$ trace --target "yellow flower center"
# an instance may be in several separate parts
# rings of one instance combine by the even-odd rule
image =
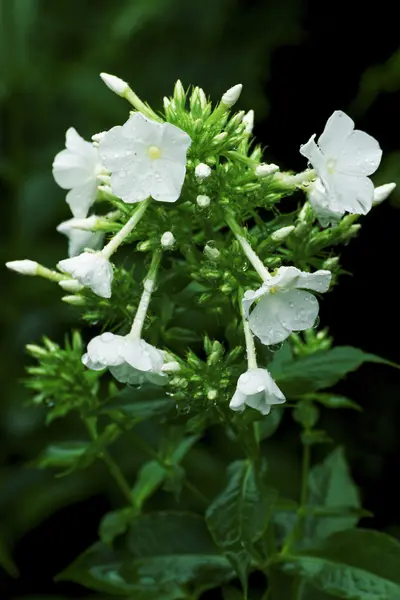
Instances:
[[[151,159],[157,159],[161,156],[161,152],[160,148],[154,145],[148,147],[148,154]]]
[[[336,166],[336,162],[338,162],[334,159],[329,159],[326,163],[326,167],[329,173],[332,174],[333,174],[334,170]]]
[[[278,286],[274,286],[269,289],[269,293],[272,295],[276,293],[278,290]]]

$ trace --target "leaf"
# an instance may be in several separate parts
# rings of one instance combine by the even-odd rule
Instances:
[[[100,523],[99,530],[99,536],[102,542],[108,546],[111,546],[115,538],[119,535],[125,533],[128,527],[129,523],[133,516],[133,512],[131,508],[125,508],[118,510],[109,512],[104,515]]]
[[[128,546],[133,558],[125,561],[123,571],[128,581],[135,579],[138,575],[161,586],[175,584],[183,585],[190,583],[203,589],[216,586],[232,578],[233,572],[228,560],[220,554],[208,532],[203,518],[195,514],[180,512],[158,512],[140,516],[131,523],[128,539]]]
[[[309,492],[308,505],[336,509],[343,509],[343,516],[332,517],[326,516],[308,516],[305,520],[305,535],[311,539],[322,539],[338,531],[349,529],[356,526],[359,518],[356,512],[361,506],[358,490],[352,479],[342,446],[338,447],[326,457],[322,463],[313,467],[310,471],[308,481]]]
[[[282,420],[284,412],[284,409],[278,406],[274,406],[271,411],[268,415],[261,419],[256,421],[255,424],[257,439],[260,441],[270,438],[274,434],[278,428]]]
[[[303,394],[333,386],[348,373],[355,370],[365,362],[372,362],[384,364],[390,364],[389,362],[375,355],[364,352],[357,348],[345,346],[339,346],[332,349],[320,351],[285,363],[277,364],[274,359],[269,365],[269,370],[284,394],[288,397],[297,397]]]
[[[132,490],[132,499],[136,507],[140,510],[146,499],[153,494],[156,489],[163,483],[166,473],[166,469],[155,460],[151,460],[144,464],[140,469],[138,473],[137,478]]]
[[[324,540],[318,545],[298,553],[287,558],[287,563],[281,567],[290,575],[299,575],[323,592],[352,600],[400,600],[400,544],[393,538],[385,534],[370,530],[355,529],[336,533]]]
[[[76,464],[78,460],[82,457],[90,446],[90,442],[78,441],[67,441],[54,444],[50,444],[36,460],[36,464],[39,468],[58,467],[66,468]]]
[[[136,600],[180,600],[186,596],[178,586],[170,585],[168,589],[163,589],[157,584],[143,578],[138,577],[136,582],[127,582],[121,574],[124,553],[109,549],[103,544],[98,542],[90,547],[62,572],[55,577],[55,582],[66,580],[75,582],[96,591],[132,598]]]
[[[321,393],[317,394],[312,394],[312,399],[320,403],[326,407],[334,409],[339,408],[346,408],[353,409],[358,411],[362,411],[362,407],[360,405],[344,396],[340,395],[325,393]]]
[[[0,538],[0,565],[7,573],[13,577],[18,577],[18,570],[11,557],[7,547]]]
[[[164,391],[158,386],[144,385],[140,388],[126,387],[120,392],[101,407],[97,412],[103,414],[111,414],[117,412],[138,422],[149,418],[163,416],[169,413],[175,406],[174,400],[166,395]]]
[[[232,463],[228,468],[228,483],[226,487],[214,500],[207,510],[206,519],[207,525],[217,544],[225,550],[244,544],[251,544],[262,536],[266,529],[270,518],[273,504],[276,498],[274,492],[265,487],[261,482],[252,462],[248,460],[242,460]]]

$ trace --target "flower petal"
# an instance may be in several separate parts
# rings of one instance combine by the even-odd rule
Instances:
[[[107,132],[101,140],[99,146],[100,156],[103,163],[108,170],[112,172],[121,169],[126,169],[132,161],[138,158],[138,153],[137,149],[134,145],[134,141],[129,137],[126,136],[124,126],[115,126]],[[143,151],[142,150],[139,154],[142,155]]]
[[[123,135],[146,147],[151,145],[161,147],[165,124],[161,124],[146,117],[142,114],[138,112],[135,112],[122,127],[123,127]]]
[[[335,225],[339,222],[345,211],[341,211],[337,210],[337,204],[325,188],[319,178],[318,178],[308,191],[308,200],[318,220],[322,227],[326,227],[330,225]]]
[[[110,332],[106,332],[98,336],[97,336],[90,341],[87,347],[87,352],[82,359],[83,363],[89,368],[95,370],[110,366],[114,366],[122,364],[124,360],[120,352],[121,349],[125,343],[125,338],[122,336],[116,335]]]
[[[85,159],[85,161],[92,163],[94,166],[98,161],[98,150],[93,145],[93,144],[83,139],[74,128],[71,127],[67,130],[66,135],[66,148],[72,153],[79,155]]]
[[[66,197],[66,201],[70,207],[72,213],[75,218],[85,218],[97,195],[97,184],[95,179],[90,179],[85,184],[74,187],[69,191]]]
[[[81,284],[90,288],[93,292],[102,297],[111,298],[111,285],[113,277],[113,270],[111,264],[99,253],[84,252],[78,256],[63,260],[58,263],[60,270],[68,273],[78,280]]]
[[[180,196],[186,172],[186,165],[185,161],[174,161],[161,158],[157,160],[154,160],[152,165],[153,173],[151,185],[151,195],[155,200],[167,202],[176,202]]]
[[[296,288],[313,290],[322,293],[328,291],[330,284],[332,273],[328,270],[319,270],[313,273],[301,272],[300,271],[298,279],[296,283]]]
[[[94,232],[86,231],[74,228],[75,219],[71,219],[62,223],[57,227],[57,231],[65,235],[69,238],[69,245],[68,252],[70,257],[79,255],[86,247],[94,250],[101,248],[105,234],[101,232]]]
[[[133,367],[141,371],[153,371],[161,370],[163,359],[161,352],[157,350],[143,340],[130,340],[127,337],[126,343],[122,351],[123,356],[125,361]],[[158,354],[158,352],[161,356],[161,361]],[[157,369],[158,365],[160,369]]]
[[[277,287],[289,289],[296,286],[296,283],[301,271],[295,267],[291,266],[288,267],[284,266],[283,267],[279,267],[275,275],[266,281],[265,284],[269,289]]]
[[[382,155],[382,151],[377,140],[368,134],[359,130],[355,130],[348,136],[338,154],[338,159],[336,167],[338,171],[348,174],[368,176],[375,172],[379,166]]]
[[[282,304],[277,297],[281,294],[267,295],[260,299],[260,300],[250,315],[248,321],[253,334],[257,336],[264,345],[271,345],[279,343],[285,340],[290,335],[291,331],[282,324],[279,318],[279,310]]]
[[[241,391],[236,390],[230,402],[229,407],[230,408],[235,411],[239,412],[243,412],[245,408],[246,400],[246,396],[240,392]]]
[[[324,131],[318,139],[318,144],[325,156],[335,158],[339,155],[348,137],[354,129],[354,123],[352,119],[342,111],[335,111],[327,121]]]
[[[73,153],[68,150],[63,150],[57,154],[54,160],[52,170],[54,179],[59,186],[64,189],[70,189],[74,187],[83,185],[95,177],[91,163],[81,156],[77,154]]]
[[[374,194],[374,187],[372,182],[369,178],[362,176],[358,177],[340,173],[335,174],[335,191],[338,197],[338,202],[341,208],[349,213],[360,214],[367,214],[372,207],[372,205]]]
[[[162,157],[174,161],[186,163],[186,154],[192,140],[188,134],[174,125],[169,123],[163,123],[161,144],[162,151]]]
[[[300,146],[300,153],[307,158],[312,165],[317,170],[320,177],[325,177],[326,171],[325,160],[323,155],[315,141],[316,134],[313,134],[307,143]]]
[[[243,309],[246,317],[249,318],[249,312],[250,308],[255,301],[259,298],[263,296],[268,293],[268,287],[264,283],[259,289],[255,291],[251,290],[246,290],[243,296],[242,303]]]
[[[129,170],[121,169],[114,172],[111,176],[111,186],[113,193],[122,199],[126,203],[136,203],[144,200],[151,196],[153,178],[148,164],[149,160],[142,158],[130,166]]]
[[[294,289],[278,295],[275,300],[279,304],[279,308],[277,312],[277,316],[282,326],[291,331],[300,331],[311,328],[314,324],[318,315],[319,309],[318,301],[313,294],[305,291]]]
[[[134,368],[124,361],[121,365],[113,366],[109,368],[110,373],[112,374],[117,381],[131,385],[139,385],[143,384],[146,380],[146,375],[145,373]]]

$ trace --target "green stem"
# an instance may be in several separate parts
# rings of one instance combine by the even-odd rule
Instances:
[[[134,213],[126,223],[120,230],[108,243],[103,249],[100,253],[108,260],[125,239],[132,231],[139,222],[143,216],[150,203],[150,199],[148,198],[140,203]]]
[[[131,506],[132,502],[131,489],[129,484],[118,465],[110,455],[107,450],[104,449],[99,457],[103,460],[112,476],[118,485],[121,492]],[[93,441],[97,440],[98,436],[96,422],[96,418],[88,418],[83,415],[80,415]]]
[[[251,247],[250,245],[244,236],[244,232],[240,226],[237,222],[232,214],[226,211],[225,214],[225,220],[241,246],[244,253],[252,265],[263,281],[265,281],[269,276],[269,271],[264,265],[261,260]]]
[[[141,335],[142,330],[147,313],[152,294],[155,287],[157,273],[161,258],[162,252],[161,250],[157,250],[153,255],[152,261],[146,278],[143,284],[144,289],[133,321],[129,337],[135,339],[139,339]]]

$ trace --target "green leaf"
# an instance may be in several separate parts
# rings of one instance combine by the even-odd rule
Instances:
[[[273,491],[264,486],[255,470],[253,463],[248,460],[241,460],[233,463],[228,467],[228,483],[226,487],[214,500],[207,510],[206,515],[206,521],[209,529],[218,545],[225,550],[244,544],[251,544],[262,536],[268,524],[276,497]]]
[[[128,582],[121,573],[123,566],[123,561],[128,555],[121,551],[111,550],[99,541],[89,548],[81,555],[66,569],[55,577],[55,581],[69,580],[82,585],[96,591],[128,597],[137,600],[179,600],[185,598],[185,595],[178,585],[169,585],[167,590],[156,582],[151,581],[140,573],[140,569],[136,569],[136,582]]]
[[[167,414],[176,407],[174,400],[166,395],[161,387],[149,385],[144,385],[139,388],[126,387],[120,392],[101,407],[97,412],[103,414],[112,414],[117,412],[137,422],[154,417],[159,417]]]
[[[18,570],[14,563],[10,554],[4,542],[0,538],[0,566],[7,571],[7,573],[13,577],[18,577]]]
[[[274,360],[269,364],[269,370],[279,386],[287,397],[298,397],[299,395],[333,386],[348,373],[355,370],[365,362],[372,362],[384,364],[390,364],[388,361],[372,354],[366,353],[355,347],[339,346],[329,350],[319,351],[307,356],[286,362],[277,364]]]
[[[100,523],[99,530],[99,537],[104,544],[111,546],[115,538],[119,535],[125,533],[128,527],[129,523],[133,516],[133,511],[130,507],[110,512],[104,515]]]
[[[282,420],[284,412],[284,409],[278,406],[274,406],[271,411],[269,415],[259,420],[255,421],[256,435],[258,440],[261,441],[269,438],[275,433],[279,426]]]
[[[343,448],[339,447],[329,454],[322,463],[315,466],[310,470],[308,482],[309,492],[308,505],[338,510],[338,517],[320,516],[308,516],[305,520],[305,535],[311,539],[322,539],[338,531],[349,529],[356,526],[359,518],[356,512],[361,506],[358,490],[352,479]],[[343,509],[343,516],[339,516],[341,512],[337,509]]]
[[[159,512],[139,516],[133,521],[129,531],[128,546],[133,558],[124,561],[123,573],[128,581],[136,580],[138,574],[143,578],[162,586],[191,584],[203,589],[216,586],[232,578],[233,572],[228,560],[219,553],[208,532],[203,518],[195,514],[180,512]]]
[[[37,459],[35,464],[40,468],[57,467],[66,468],[76,464],[78,460],[82,457],[90,446],[90,442],[78,441],[67,441],[49,445]]]
[[[334,409],[339,408],[346,408],[353,409],[358,411],[362,411],[362,407],[360,405],[344,396],[326,393],[320,393],[318,394],[312,394],[312,399],[320,403],[326,407]]]
[[[163,483],[166,473],[166,469],[155,460],[151,460],[144,464],[140,469],[138,473],[137,478],[132,490],[132,498],[136,507],[140,510],[146,499],[153,494],[156,489]]]
[[[299,575],[323,592],[352,600],[400,600],[400,545],[396,540],[385,534],[370,530],[355,529],[336,533],[324,540],[318,545],[288,557],[286,564],[282,565],[283,570],[292,575]]]

